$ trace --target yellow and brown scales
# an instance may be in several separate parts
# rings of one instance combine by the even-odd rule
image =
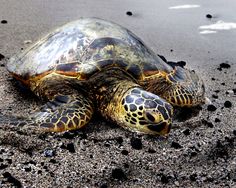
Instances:
[[[33,91],[39,97],[49,101],[41,108],[28,117],[13,124],[26,126],[31,125],[39,127],[39,129],[47,131],[62,131],[78,129],[87,124],[95,111],[99,111],[102,116],[115,122],[121,126],[130,130],[143,133],[165,135],[169,133],[173,114],[173,106],[185,106],[189,107],[198,105],[204,102],[204,88],[202,80],[198,77],[196,73],[177,65],[167,63],[162,60],[154,53],[135,35],[130,31],[116,24],[103,20],[95,18],[83,18],[65,25],[53,31],[20,54],[15,56],[8,62],[7,67],[10,73]]]

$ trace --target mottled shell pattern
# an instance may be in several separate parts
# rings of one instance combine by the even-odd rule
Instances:
[[[42,77],[53,72],[57,74],[69,76],[78,80],[85,80],[89,79],[91,75],[108,67],[120,67],[134,77],[135,79],[140,80],[149,75],[154,73],[159,70],[168,73],[173,69],[155,54],[151,50],[147,48],[139,38],[130,31],[116,24],[95,18],[82,18],[78,20],[65,25],[55,30],[42,39],[19,55],[17,55],[10,60],[7,65],[7,69],[16,76],[21,77],[22,80],[27,80],[38,76]]]

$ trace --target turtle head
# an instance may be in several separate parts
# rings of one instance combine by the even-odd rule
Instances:
[[[137,132],[142,132],[148,134],[166,135],[169,133],[171,126],[171,119],[173,114],[173,110],[172,106],[163,99],[155,95],[140,88],[136,87],[129,90],[123,95],[122,101],[123,115],[122,114],[123,119],[122,122],[124,127]]]

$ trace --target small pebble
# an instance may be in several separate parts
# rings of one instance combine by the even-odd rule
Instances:
[[[121,137],[117,137],[116,140],[118,144],[122,145],[123,141],[123,138]]]
[[[1,20],[1,24],[7,24],[9,22],[6,20]]]
[[[192,181],[196,181],[197,174],[193,174],[189,176],[190,180]]]
[[[234,94],[234,91],[232,90],[228,90],[227,89],[226,94]]]
[[[215,127],[214,126],[213,123],[208,121],[204,119],[202,121],[203,125],[204,124],[211,128]]]
[[[108,143],[104,143],[105,148],[106,147],[110,147],[110,144]]]
[[[133,149],[140,150],[142,149],[142,143],[141,139],[133,137],[131,139],[131,145]]]
[[[209,174],[207,177],[207,181],[209,182],[213,182],[214,180]]]
[[[182,132],[187,136],[190,135],[190,129],[186,129]]]
[[[225,139],[225,141],[233,145],[234,143],[234,138],[226,136]]]
[[[210,111],[215,111],[217,108],[213,105],[211,104],[207,106],[207,110]]]
[[[220,66],[220,68],[223,68],[227,69],[231,67],[228,63],[221,63]]]
[[[124,172],[121,168],[116,168],[112,170],[112,178],[120,180],[125,179],[126,179],[126,176]]]
[[[236,94],[236,89],[232,89],[234,93],[235,96]]]
[[[214,126],[212,122],[207,122],[207,126],[210,128],[213,128]]]
[[[234,131],[233,129],[233,133],[236,137],[236,128]]]
[[[124,166],[125,168],[129,168],[129,164],[125,163],[124,162]]]
[[[24,168],[25,172],[30,172],[31,171],[31,167],[26,167]]]
[[[196,153],[198,152],[194,151],[192,152],[191,153],[191,157],[194,157],[198,154]]]
[[[54,159],[50,159],[49,162],[55,164],[58,162]]]
[[[45,157],[51,157],[55,155],[55,152],[51,149],[45,149],[43,153]]]
[[[212,18],[212,15],[211,14],[207,14],[206,17],[210,19]]]
[[[128,11],[127,10],[126,15],[131,16],[134,14],[130,11]]]
[[[207,97],[205,97],[205,104],[209,105],[212,104],[211,100]],[[200,108],[200,110],[201,110],[201,109]]]
[[[0,61],[4,59],[6,57],[0,53]]]
[[[161,182],[165,184],[169,183],[169,180],[167,176],[163,174],[161,177]]]
[[[222,121],[218,118],[215,118],[215,122],[218,123]]]
[[[156,153],[156,150],[155,150],[151,148],[149,148],[148,151],[148,153],[152,153],[150,154]]]
[[[68,151],[72,153],[75,153],[75,151],[76,153],[75,148],[73,143],[68,143],[67,146]]]
[[[171,145],[171,147],[175,148],[176,149],[181,149],[182,147],[178,142],[174,142],[174,140]]]
[[[123,150],[120,152],[124,155],[128,155],[129,152],[127,150]]]
[[[108,187],[106,183],[102,183],[104,184],[101,184],[100,188],[108,188]]]
[[[225,101],[224,106],[226,108],[231,108],[232,107],[232,103],[229,101]]]
[[[43,166],[43,170],[44,168],[47,172],[48,170],[48,166],[44,165],[46,166]]]
[[[218,96],[214,94],[213,93],[212,98],[217,99],[218,99]]]
[[[28,165],[29,164],[36,165],[37,163],[35,161],[31,160],[27,162],[25,162],[22,164]]]
[[[181,184],[177,181],[175,181],[174,184],[179,187],[180,185]]]

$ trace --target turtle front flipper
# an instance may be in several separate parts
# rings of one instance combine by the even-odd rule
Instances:
[[[13,118],[8,121],[8,124],[13,125],[19,127],[39,129],[39,131],[52,132],[63,132],[63,131],[79,129],[88,123],[91,118],[93,114],[93,109],[92,104],[89,99],[84,98],[82,95],[58,95],[52,100],[48,102],[40,108],[40,110],[34,113],[28,118]],[[4,122],[7,122],[6,118]]]
[[[93,109],[92,104],[89,99],[84,98],[83,96],[71,95],[65,96],[67,95],[59,95],[54,98],[54,100],[50,101],[41,108],[40,112],[33,114],[31,118],[38,124],[40,128],[44,129],[45,131],[56,132],[61,132],[69,130],[73,130],[78,129],[82,127],[88,123],[91,118],[93,114]]]
[[[205,90],[203,82],[194,71],[191,71],[178,66],[176,66],[174,70],[169,74],[166,77],[167,81],[170,84],[168,88],[166,88],[165,92],[164,90],[161,96],[167,100],[167,101],[176,106],[184,107],[185,106],[189,107],[194,106],[205,103]]]
[[[159,71],[156,75],[153,75],[144,79],[141,84],[147,91],[154,93],[163,98],[170,103],[175,106],[186,107],[190,107],[199,105],[205,103],[205,88],[203,82],[194,71],[189,70],[181,67],[179,66],[175,66],[173,70],[169,73]]]
[[[111,119],[121,126],[132,131],[137,132],[148,134],[161,135],[167,135],[170,131],[173,113],[173,108],[168,102],[154,94],[151,93],[144,90],[135,84],[131,82],[125,81],[121,81],[115,90],[116,91],[113,95],[111,99],[108,104],[106,104],[105,108],[101,108],[102,115],[106,117]]]

